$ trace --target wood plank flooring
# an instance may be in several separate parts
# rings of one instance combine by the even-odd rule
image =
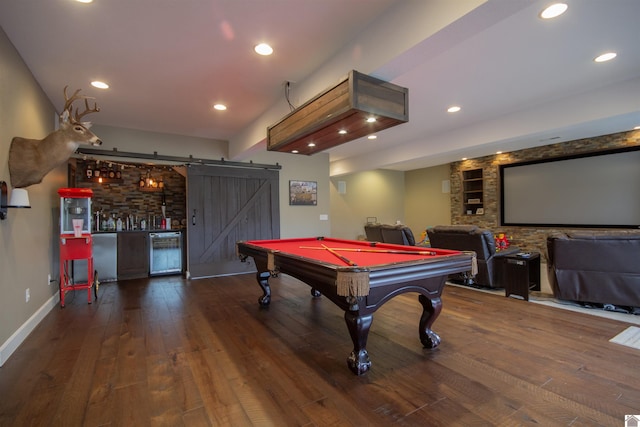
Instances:
[[[261,293],[253,274],[189,281],[176,276],[102,284],[98,302],[88,305],[82,291],[68,297],[66,309],[54,308],[0,370],[0,426],[475,426],[624,426],[624,414],[640,414],[640,351],[607,341],[630,325],[625,323],[448,285],[443,296],[443,311],[432,328],[442,336],[442,344],[435,350],[422,349],[417,334],[421,307],[415,293],[395,297],[376,312],[368,343],[373,369],[361,378],[352,374],[345,364],[351,346],[342,311],[325,298],[311,298],[308,286],[288,276],[271,279],[273,295],[270,308],[259,308],[257,301]]]

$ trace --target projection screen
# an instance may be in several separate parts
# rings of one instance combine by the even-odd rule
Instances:
[[[640,228],[640,146],[580,155],[510,164],[500,166],[501,207],[501,225],[510,226],[598,227],[619,228]]]

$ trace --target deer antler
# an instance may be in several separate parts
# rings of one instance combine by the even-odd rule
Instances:
[[[87,100],[95,98],[86,96],[82,95],[78,95],[81,89],[76,90],[71,97],[67,97],[67,90],[68,86],[65,86],[63,91],[65,100],[65,103],[63,109],[63,113],[66,111],[69,117],[69,120],[78,123],[82,117],[90,113],[95,112],[99,112],[100,110],[97,105],[95,102],[93,110],[90,108]],[[75,120],[72,117],[72,111],[73,109],[72,105],[74,101],[79,99],[84,99],[86,108],[84,112],[80,113],[76,109]]]
[[[68,87],[68,86],[69,85],[65,86],[63,91],[65,100],[65,103],[63,108],[63,112],[67,110],[71,116],[72,104],[75,100],[85,98],[87,98],[83,96],[79,96],[78,94],[81,90],[82,89],[77,89],[70,98],[68,97],[66,92]]]
[[[84,116],[91,113],[100,111],[100,109],[97,105],[97,103],[94,103],[94,107],[92,110],[89,106],[89,104],[87,98],[91,98],[89,97],[84,97],[85,103],[85,110],[83,113],[79,113],[77,109],[76,108],[75,121],[76,123],[80,122],[80,119]]]

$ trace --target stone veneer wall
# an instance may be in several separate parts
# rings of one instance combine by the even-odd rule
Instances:
[[[492,230],[494,234],[505,233],[509,238],[511,244],[527,251],[536,251],[541,253],[543,262],[546,261],[546,236],[553,231],[567,231],[571,229],[520,227],[499,227],[499,165],[563,156],[581,153],[640,145],[640,130],[625,132],[549,145],[451,163],[451,224],[474,224],[480,227]],[[463,213],[462,184],[462,170],[483,168],[484,188],[484,215],[467,215]]]
[[[122,172],[122,182],[106,183],[101,183],[86,181],[84,177],[87,164],[95,165],[95,161],[77,159],[75,171],[75,186],[81,188],[91,188],[94,193],[92,200],[92,212],[100,211],[105,214],[123,218],[132,215],[140,219],[144,218],[148,221],[150,216],[161,218],[162,191],[149,191],[141,190],[138,183],[141,175],[146,175],[148,170],[154,179],[163,178],[166,204],[166,216],[172,219],[175,228],[175,219],[182,225],[186,219],[186,179],[169,166],[154,166],[131,164],[126,164]]]

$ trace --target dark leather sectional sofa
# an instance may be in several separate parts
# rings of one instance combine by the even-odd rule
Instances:
[[[563,233],[552,233],[547,238],[548,276],[555,298],[593,304],[597,304],[636,308],[640,307],[640,232],[629,230],[618,230],[614,231],[578,231]],[[634,313],[639,310],[631,309]]]

